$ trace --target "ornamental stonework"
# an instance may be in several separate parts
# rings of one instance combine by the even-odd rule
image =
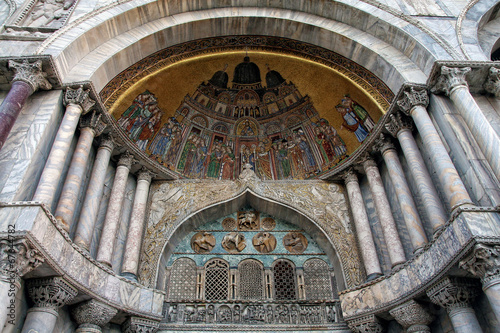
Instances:
[[[68,284],[66,281],[59,277],[52,277],[50,278],[33,279],[27,281],[27,290],[29,295],[36,307],[47,308],[54,308],[56,309],[70,302],[78,293],[77,289]]]
[[[479,278],[480,278],[483,284],[483,288],[487,288],[492,283],[496,282],[500,277],[500,245],[494,244],[493,245],[487,244],[477,244],[472,251],[472,253],[464,259],[460,261],[459,266],[470,273]]]
[[[222,246],[227,252],[232,253],[238,253],[244,250],[247,244],[246,245],[246,240],[243,234],[236,232],[231,232],[224,236],[223,240],[222,241]]]
[[[252,243],[254,247],[258,252],[263,253],[268,253],[272,252],[276,248],[277,242],[275,236],[268,232],[260,232],[254,236],[252,240]]]
[[[291,232],[287,234],[286,234],[283,239],[283,243],[286,249],[291,253],[298,254],[302,253],[307,249],[308,243],[307,239],[306,238],[302,233],[298,232]]]
[[[0,273],[4,279],[5,278],[17,280],[28,273],[40,266],[45,260],[41,253],[26,240],[27,239],[0,239]]]
[[[203,254],[204,253],[208,253],[212,250],[216,243],[215,237],[210,233],[208,232],[198,232],[192,237],[191,242],[191,246],[193,250],[197,253]]]

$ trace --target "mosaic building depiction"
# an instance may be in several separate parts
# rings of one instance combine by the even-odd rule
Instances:
[[[210,332],[499,333],[500,329],[500,4],[499,0],[300,0],[296,1],[198,0],[0,0],[0,333],[133,333]]]

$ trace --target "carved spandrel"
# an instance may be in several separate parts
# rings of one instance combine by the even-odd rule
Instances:
[[[31,63],[27,60],[20,62],[9,60],[9,68],[14,69],[15,73],[13,80],[13,82],[18,81],[22,81],[28,84],[31,88],[33,93],[39,89],[48,90],[52,89],[52,85],[48,82],[47,78],[47,73],[43,72],[42,67],[42,61],[38,60]]]
[[[33,1],[32,5],[27,8],[21,13],[20,18],[15,22],[16,26],[39,28],[47,28],[58,29],[64,25],[72,11],[77,0],[39,0]]]

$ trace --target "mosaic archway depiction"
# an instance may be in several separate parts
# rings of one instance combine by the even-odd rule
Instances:
[[[166,245],[175,231],[187,218],[209,207],[229,201],[248,191],[261,198],[273,201],[297,211],[305,216],[322,230],[333,246],[340,261],[346,286],[352,287],[362,282],[364,278],[355,237],[353,233],[344,190],[341,186],[331,183],[319,181],[310,181],[306,183],[299,181],[275,182],[258,180],[253,171],[246,169],[243,174],[249,176],[246,180],[224,181],[215,182],[207,180],[163,182],[152,184],[150,200],[150,213],[143,248],[143,256],[140,273],[141,282],[152,287],[156,286],[158,264]],[[245,247],[261,248],[261,242],[242,238],[237,230],[250,230],[254,227],[251,222],[245,222],[245,216],[239,216],[234,221],[224,220],[222,225],[231,239],[227,240],[228,247],[227,252],[245,248],[239,243],[245,241]],[[305,242],[296,235],[286,235],[285,246],[290,253],[304,251],[306,246]],[[210,249],[213,243],[209,234],[199,233],[196,239],[191,240],[193,249],[205,248]],[[261,233],[268,233],[273,228],[272,223],[259,219]],[[263,251],[273,251],[274,242],[270,240]],[[301,246],[293,248],[299,240],[303,242]]]

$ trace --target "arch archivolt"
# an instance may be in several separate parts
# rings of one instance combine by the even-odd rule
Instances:
[[[345,287],[352,287],[363,282],[364,275],[354,233],[351,227],[351,220],[343,187],[336,184],[323,181],[275,181],[269,182],[253,179],[249,181],[211,181],[207,180],[159,182],[152,185],[148,221],[143,247],[140,274],[141,282],[148,286],[161,288],[161,270],[165,269],[165,263],[180,239],[193,229],[210,220],[218,218],[235,211],[242,204],[248,202],[258,209],[280,215],[290,222],[306,228],[311,235],[322,243],[326,253],[333,261],[340,262],[339,267],[342,271]]]

